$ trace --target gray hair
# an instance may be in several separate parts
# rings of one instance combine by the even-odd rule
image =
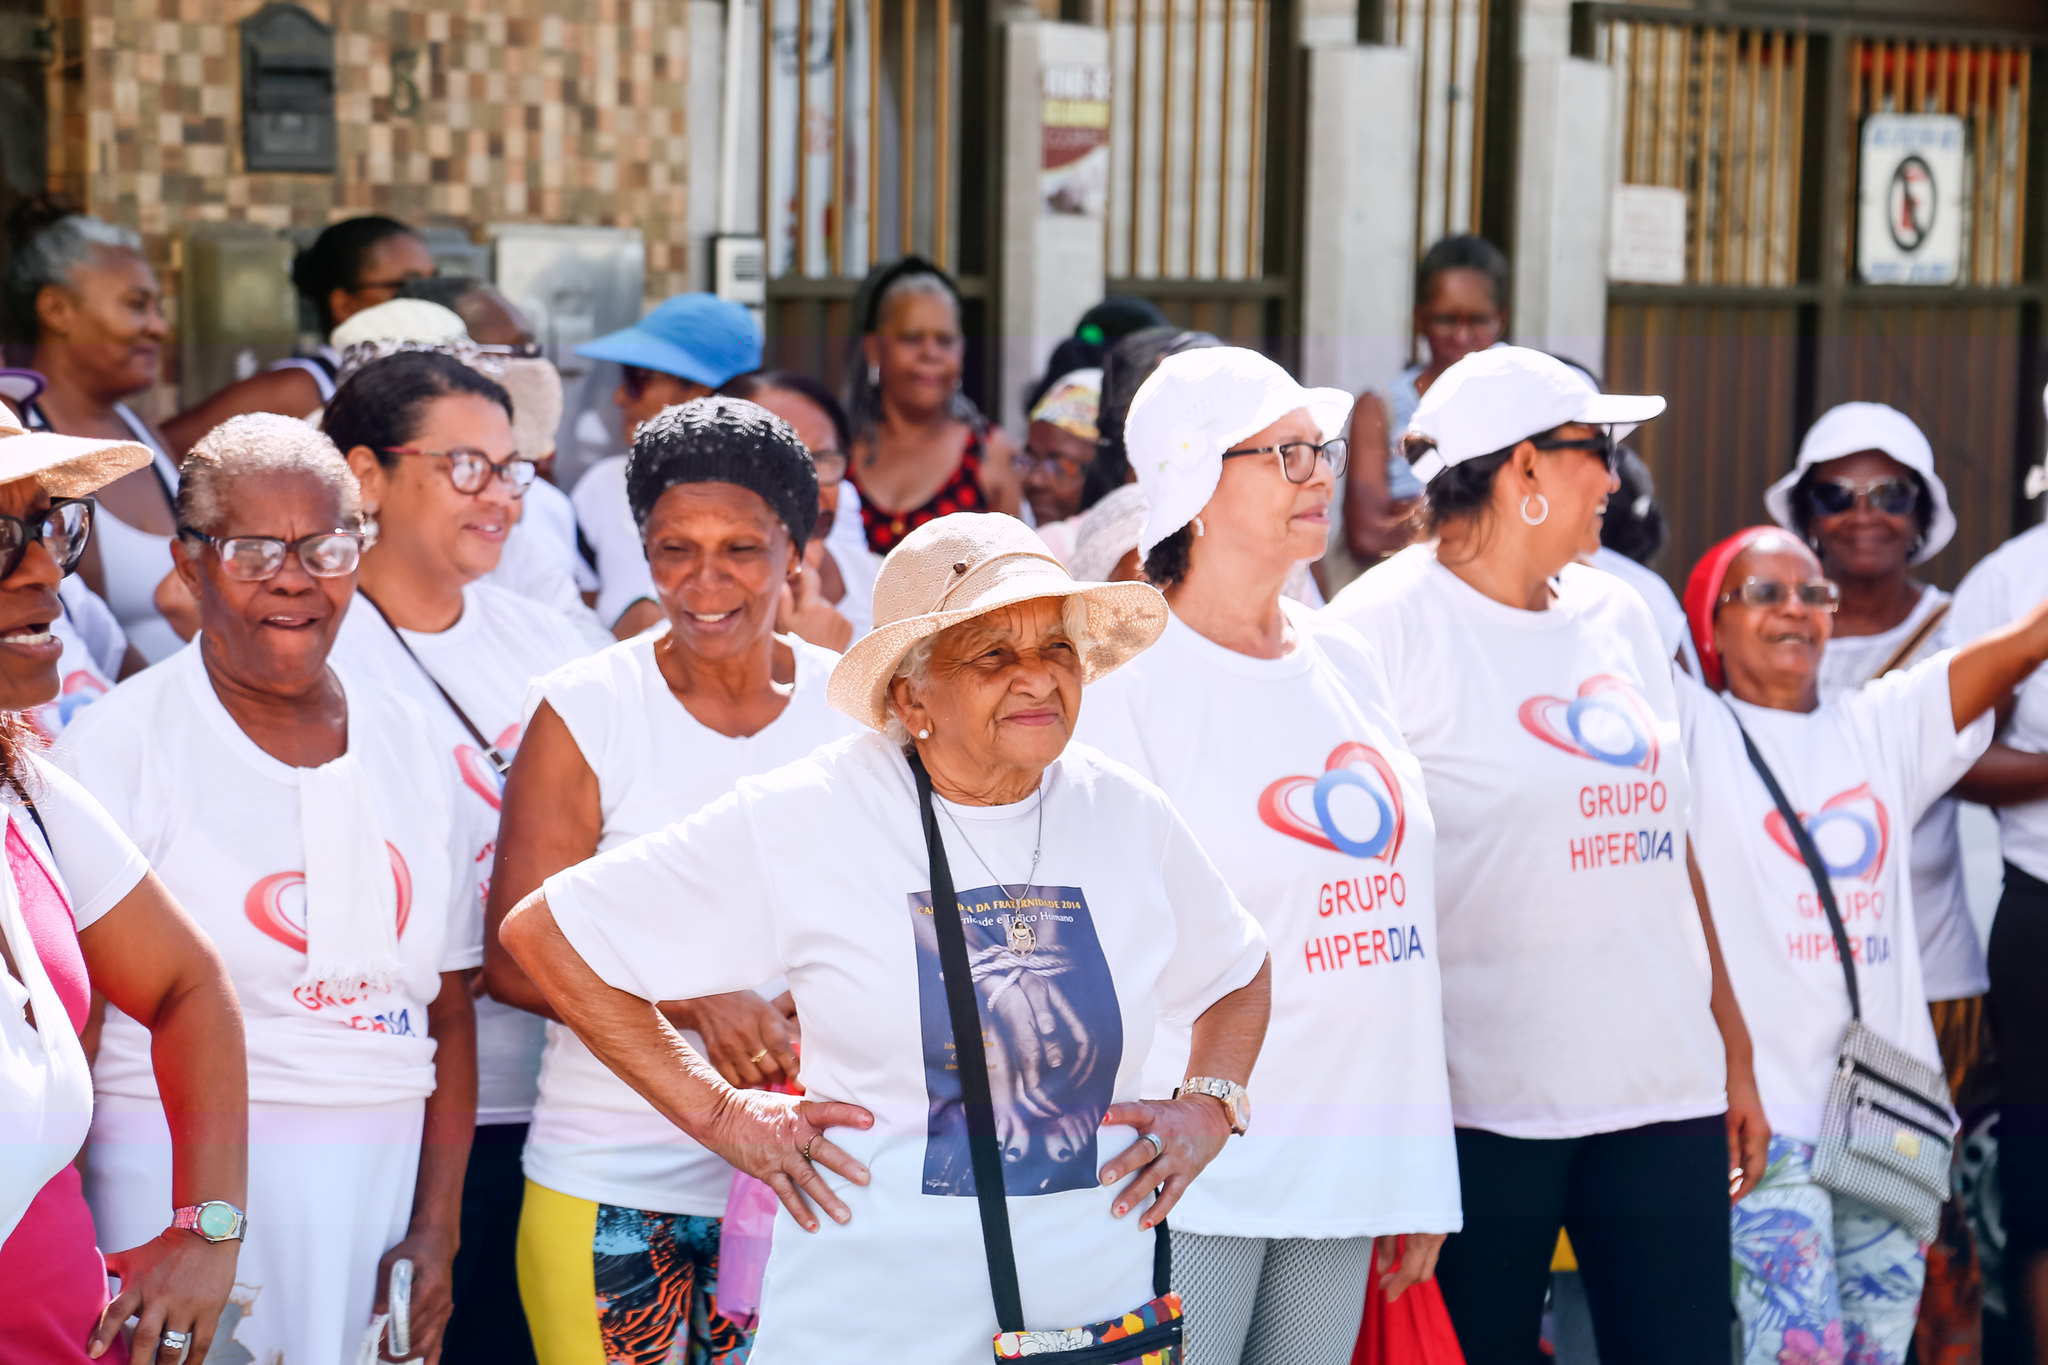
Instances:
[[[299,420],[274,414],[238,415],[212,429],[193,447],[181,466],[176,508],[178,526],[214,535],[228,516],[235,481],[248,475],[302,473],[315,477],[336,494],[344,530],[361,524],[361,498],[357,479],[333,442],[321,430]]]
[[[939,640],[979,618],[970,619],[917,640],[898,663],[890,679],[904,678],[917,687],[923,686],[929,679],[931,661]],[[1086,598],[1076,593],[1061,599],[1061,621],[1063,633],[1084,661],[1089,651]],[[908,752],[912,747],[912,738],[907,728],[889,706],[885,694],[884,709],[886,717],[884,732],[891,742]]]
[[[123,250],[141,253],[143,243],[136,233],[92,215],[73,213],[60,218],[41,229],[15,250],[6,268],[4,291],[7,308],[23,341],[33,341],[39,329],[35,304],[43,288],[54,283],[71,290],[75,272],[102,250]]]

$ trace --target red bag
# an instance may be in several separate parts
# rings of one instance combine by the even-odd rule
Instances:
[[[1369,1279],[1361,1328],[1351,1360],[1352,1365],[1466,1365],[1439,1286],[1433,1277],[1407,1289],[1394,1303],[1387,1303],[1380,1289],[1382,1276],[1375,1253]]]

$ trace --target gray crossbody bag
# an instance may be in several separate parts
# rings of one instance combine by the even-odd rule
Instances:
[[[1814,1184],[1859,1199],[1898,1221],[1917,1241],[1932,1241],[1939,1228],[1940,1209],[1948,1201],[1954,1126],[1944,1074],[1907,1053],[1862,1023],[1857,975],[1848,938],[1820,852],[1755,745],[1737,718],[1747,755],[1773,800],[1812,877],[1844,972],[1853,1017],[1838,1047],[1836,1069],[1827,1095],[1812,1170]]]

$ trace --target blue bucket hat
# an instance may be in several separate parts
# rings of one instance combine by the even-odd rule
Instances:
[[[761,368],[762,338],[752,315],[744,306],[701,291],[674,296],[661,303],[634,325],[576,347],[577,356],[653,370],[716,389],[738,375]]]

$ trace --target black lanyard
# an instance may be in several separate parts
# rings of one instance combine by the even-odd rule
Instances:
[[[402,633],[370,595],[359,586],[357,592],[378,614],[398,644],[440,695],[448,707],[473,737],[498,776],[503,779],[509,770],[510,760],[490,741],[406,642]]]

